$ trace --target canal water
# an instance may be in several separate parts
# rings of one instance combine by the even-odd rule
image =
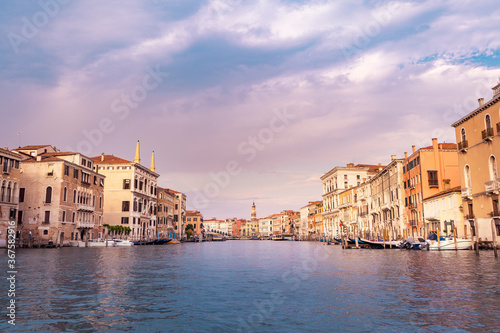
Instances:
[[[133,331],[140,332],[372,332],[380,331],[399,332],[492,332],[500,332],[500,261],[495,259],[492,252],[481,252],[479,258],[471,251],[434,252],[397,250],[343,250],[339,247],[310,242],[228,241],[220,242],[122,248],[17,249],[16,312],[16,326],[8,325],[4,310],[0,331],[53,332]],[[1,294],[2,308],[6,309],[8,285],[3,278]],[[3,272],[8,271],[6,253],[0,266]]]

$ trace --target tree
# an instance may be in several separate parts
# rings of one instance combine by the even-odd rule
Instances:
[[[189,224],[185,227],[185,231],[187,232],[189,230],[193,231],[194,229],[193,225],[191,223]]]

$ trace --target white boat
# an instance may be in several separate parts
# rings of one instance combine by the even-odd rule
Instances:
[[[96,239],[98,240],[88,240],[87,246],[85,241],[70,241],[70,246],[75,247],[87,247],[85,246],[92,247],[111,247],[115,246],[115,242],[112,240],[108,240],[106,245],[106,240]]]
[[[128,240],[114,239],[114,246],[120,247],[133,246],[134,244],[133,242]]]
[[[453,238],[441,238],[441,241],[439,242],[436,240],[429,240],[428,238],[427,242],[429,245],[429,250],[436,250],[434,251],[441,250],[467,250],[472,249],[472,240],[468,239],[456,239],[456,249],[455,246],[455,242]]]

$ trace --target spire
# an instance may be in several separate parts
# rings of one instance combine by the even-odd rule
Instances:
[[[152,152],[151,165],[150,170],[154,172],[155,172],[155,156],[154,151]]]
[[[140,164],[140,144],[138,139],[136,147],[136,153],[135,155],[134,162]]]
[[[257,219],[256,214],[256,210],[255,203],[254,201],[252,206],[251,213],[251,220],[255,220]]]

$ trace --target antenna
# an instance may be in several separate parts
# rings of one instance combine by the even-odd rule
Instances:
[[[23,134],[19,131],[17,132],[19,145],[18,147],[21,148],[21,134]]]

